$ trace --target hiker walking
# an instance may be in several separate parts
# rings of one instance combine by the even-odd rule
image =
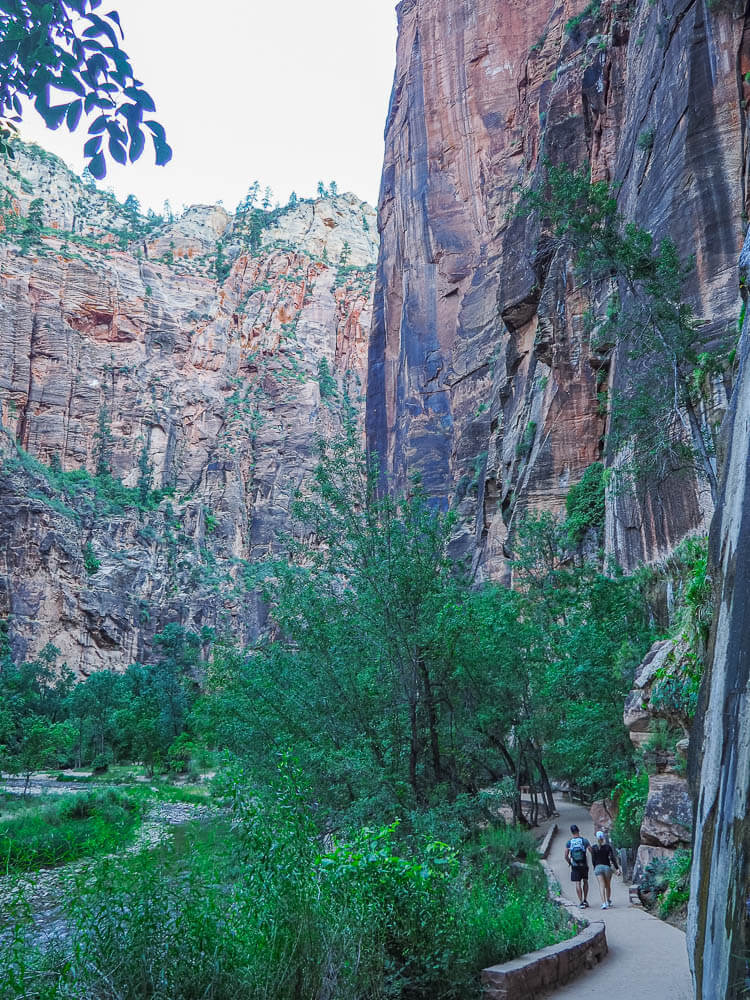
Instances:
[[[575,885],[580,908],[585,908],[589,906],[587,898],[588,894],[588,880],[589,874],[587,852],[592,846],[586,838],[580,836],[579,827],[574,824],[569,828],[572,836],[566,843],[565,852],[565,859],[569,865],[571,872],[571,880]]]
[[[604,831],[599,830],[596,834],[596,842],[590,849],[594,873],[598,881],[600,894],[602,901],[601,908],[606,909],[612,906],[611,897],[611,882],[613,870],[620,874],[620,868],[614,851],[611,844],[606,841]]]

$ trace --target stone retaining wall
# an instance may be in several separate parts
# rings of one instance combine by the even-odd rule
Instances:
[[[481,974],[487,1000],[533,1000],[541,991],[562,985],[583,971],[596,965],[608,951],[604,922],[598,921],[591,923],[575,937],[505,963],[484,969]]]

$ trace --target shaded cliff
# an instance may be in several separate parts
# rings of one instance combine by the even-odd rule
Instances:
[[[346,382],[356,403],[366,384],[365,362],[376,239],[374,210],[350,194],[297,203],[277,212],[252,211],[237,219],[218,206],[195,206],[176,219],[151,218],[82,183],[55,158],[36,148],[20,148],[15,162],[0,168],[3,224],[0,246],[0,407],[2,422],[0,486],[0,617],[9,619],[11,640],[17,656],[32,656],[51,641],[76,672],[123,666],[146,655],[153,635],[169,622],[228,630],[246,642],[256,634],[264,613],[253,590],[250,565],[273,551],[279,535],[288,529],[290,499],[316,461],[316,438],[338,426],[341,391]]]
[[[740,370],[722,433],[723,480],[721,494],[711,531],[711,556],[717,602],[707,671],[704,678],[701,715],[695,730],[700,739],[694,759],[696,810],[693,871],[688,926],[697,1000],[726,1000],[746,994],[748,951],[747,931],[750,842],[750,580],[750,329],[745,321],[739,348]],[[745,295],[750,275],[750,243],[747,239],[740,260],[740,283]]]
[[[660,238],[670,234],[685,257],[696,257],[688,299],[703,323],[701,336],[706,344],[735,330],[738,307],[735,273],[745,197],[746,46],[744,13],[720,4],[709,12],[702,3],[668,0],[653,4],[516,4],[507,0],[405,0],[400,5],[397,68],[386,130],[386,153],[379,209],[381,241],[370,348],[367,429],[369,442],[397,483],[417,470],[437,503],[458,506],[464,528],[456,549],[472,557],[478,578],[508,579],[508,539],[517,516],[532,507],[560,511],[569,488],[591,463],[605,456],[608,417],[601,393],[627,387],[638,375],[637,363],[613,344],[592,346],[587,300],[565,255],[540,251],[537,220],[514,216],[519,186],[539,185],[548,163],[591,164],[591,177],[616,184],[621,213]],[[622,492],[608,498],[606,547],[626,568],[665,555],[685,533],[708,524],[711,497],[698,479],[668,478],[641,500]],[[727,401],[724,382],[716,378],[711,387],[709,423],[718,423]]]

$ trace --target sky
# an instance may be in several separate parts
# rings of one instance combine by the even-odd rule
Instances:
[[[293,190],[301,197],[315,194],[318,180],[337,182],[339,191],[350,191],[376,205],[383,154],[383,134],[395,63],[396,20],[394,0],[314,0],[113,0],[125,32],[123,47],[130,57],[135,73],[157,103],[156,117],[164,126],[175,155],[166,167],[155,167],[150,145],[135,165],[111,165],[100,187],[113,189],[120,200],[133,192],[144,207],[160,211],[166,198],[174,211],[188,204],[221,202],[232,211],[254,179],[272,188],[275,198],[284,204]],[[20,134],[59,155],[78,173],[83,169],[83,122],[72,136],[65,127],[49,132],[35,112],[27,111]]]

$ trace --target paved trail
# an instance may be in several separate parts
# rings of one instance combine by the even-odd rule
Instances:
[[[615,875],[612,884],[613,908],[601,911],[598,884],[590,867],[589,909],[580,911],[564,854],[570,823],[577,823],[583,835],[593,842],[595,833],[589,812],[579,805],[557,801],[559,831],[554,837],[548,861],[562,887],[563,896],[570,900],[576,914],[585,914],[590,921],[605,921],[609,953],[597,967],[550,994],[554,1000],[692,1000],[693,994],[684,933],[635,906],[629,904],[627,886]]]

